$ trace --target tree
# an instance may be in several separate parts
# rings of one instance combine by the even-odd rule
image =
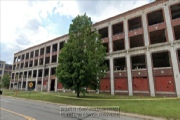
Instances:
[[[92,23],[91,18],[85,14],[81,16],[78,15],[74,20],[72,20],[69,31],[69,38],[67,43],[65,44],[63,49],[62,49],[58,59],[59,64],[57,67],[56,71],[56,75],[58,79],[62,84],[64,88],[73,90],[77,93],[77,97],[79,97],[80,92],[86,93],[87,88],[93,89],[95,90],[99,88],[99,84],[100,80],[104,75],[103,71],[107,69],[104,63],[105,55],[106,57],[106,52],[105,48],[102,44],[101,41],[100,36],[97,32],[96,29],[92,28]]]
[[[3,87],[8,88],[10,83],[10,75],[8,74],[4,74],[3,79],[2,77],[2,81]]]

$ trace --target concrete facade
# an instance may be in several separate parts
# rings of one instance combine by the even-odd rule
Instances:
[[[11,75],[12,65],[8,64],[7,65],[5,61],[0,61],[0,84],[2,84],[2,81],[1,81],[4,75],[4,74],[8,74]]]
[[[101,81],[100,86],[101,84],[100,92],[108,92],[112,94],[126,94],[131,96],[136,94],[140,94],[152,96],[156,96],[160,95],[167,96],[176,96],[180,97],[180,70],[179,66],[180,60],[180,4],[179,0],[160,0],[127,12],[99,22],[94,24],[93,27],[97,29],[101,35],[103,44],[107,49],[107,53],[106,62],[109,67],[109,71],[106,71],[106,76]],[[56,76],[54,75],[56,67],[58,63],[58,57],[63,45],[68,39],[68,34],[30,48],[26,49],[14,54],[13,68],[11,76],[12,78],[10,88],[16,88],[28,90],[28,86],[29,82],[33,82],[35,90],[44,91],[56,91],[60,90],[64,91],[63,86],[57,82]]]

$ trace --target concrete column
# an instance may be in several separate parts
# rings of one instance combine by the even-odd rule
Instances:
[[[128,88],[129,96],[132,96],[133,95],[132,82],[131,66],[131,62],[129,53],[128,52],[129,48],[129,44],[128,29],[128,25],[126,17],[124,20],[124,26],[125,40],[125,47],[127,51],[126,60],[127,64],[126,62],[127,68],[127,72],[128,84]]]
[[[154,80],[152,68],[152,62],[150,53],[148,49],[150,48],[148,48],[149,44],[149,38],[148,34],[149,36],[147,25],[146,15],[143,13],[142,15],[142,19],[144,34],[144,38],[145,46],[147,47],[146,56],[147,64],[148,78],[149,82],[150,96],[155,96],[155,95]]]
[[[43,85],[44,73],[44,67],[42,70],[42,74],[41,87],[41,93],[43,90]]]
[[[24,72],[24,70],[21,77],[21,89],[22,91],[23,84]]]
[[[28,83],[29,71],[27,71],[26,81],[26,85],[25,90],[28,90]]]
[[[48,85],[47,92],[51,91],[50,90],[51,78],[51,67],[49,67],[48,80]]]
[[[35,55],[35,51],[34,49],[33,58],[32,67],[34,67],[34,61]]]
[[[35,91],[38,91],[37,82],[38,84],[38,74],[39,70],[37,68],[37,70],[36,74],[37,72],[36,76],[35,89]]]
[[[171,56],[172,64],[173,68],[172,66],[173,70],[174,75],[173,73],[174,77],[176,90],[177,97],[180,97],[180,76],[179,71],[177,58],[176,53],[176,48],[175,50],[173,45],[174,44],[172,44],[170,52]]]
[[[169,11],[168,6],[164,6],[164,11],[166,23],[167,29],[168,39],[171,44],[170,54],[171,56],[172,64],[173,68],[172,66],[173,69],[175,84],[177,97],[180,97],[180,76],[179,71],[177,58],[176,53],[176,49],[174,47],[174,43],[173,45],[174,40],[172,27],[171,23],[171,19],[170,19],[171,17],[169,13]]]
[[[168,38],[169,42],[173,43],[174,40],[172,27],[171,24],[171,16],[170,15],[168,6],[164,6],[163,9],[164,7],[164,15],[166,23],[167,30],[166,28],[168,36]]]
[[[59,53],[60,51],[59,49],[60,45],[59,47],[60,42],[58,42],[57,45],[57,62],[58,64]]]
[[[45,65],[46,52],[46,45],[44,48],[44,54],[43,61],[43,65]]]
[[[52,43],[50,46],[50,59],[49,64],[53,63],[52,62]]]
[[[57,92],[57,88],[58,80],[56,76],[55,83],[55,92]]]
[[[15,71],[14,76],[13,88],[14,90],[14,84],[16,81],[16,73]]]
[[[19,73],[18,71],[17,80],[17,89],[19,89]]]
[[[114,95],[115,94],[114,87],[114,70],[113,59],[111,56],[109,61],[110,63],[110,67],[109,65],[110,69],[110,77],[111,91],[111,95]],[[109,43],[109,49],[110,57],[112,52],[113,52],[112,49],[112,27],[111,23],[109,23],[108,28]]]
[[[23,69],[25,68],[25,63],[26,57],[26,53],[24,53],[24,62],[22,70]]]
[[[30,61],[28,61],[28,69],[29,67]],[[27,59],[30,59],[30,51],[29,54],[29,58]]]
[[[39,67],[39,63],[40,57],[38,57],[37,67],[38,65]],[[38,49],[39,51],[38,52],[38,56],[41,56],[40,55],[40,48]]]
[[[152,66],[153,66],[152,63],[151,56],[149,50],[146,51],[147,67],[148,73],[149,86],[150,92],[150,96],[155,96],[155,91],[154,84],[154,80]]]

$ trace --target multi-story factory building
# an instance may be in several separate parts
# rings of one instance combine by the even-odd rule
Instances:
[[[2,83],[2,79],[5,74],[7,74],[11,75],[12,67],[12,65],[8,64],[7,65],[5,61],[1,61],[0,59],[0,86]],[[2,86],[1,85],[1,87],[2,87]]]
[[[106,76],[100,81],[100,92],[108,92],[112,94],[128,94],[126,95],[142,94],[152,96],[162,95],[169,96],[180,96],[180,0],[159,0],[140,7],[118,15],[99,22],[93,25],[101,35],[103,44],[107,49],[107,56],[105,62],[110,70],[106,71]],[[30,81],[34,83],[34,89],[44,91],[42,90],[53,91],[62,90],[62,84],[58,83],[55,74],[55,70],[58,63],[58,57],[64,44],[68,39],[68,35],[62,36],[44,43],[37,45],[14,54],[14,58],[11,84],[10,88],[17,87],[20,89],[28,89],[28,84]]]

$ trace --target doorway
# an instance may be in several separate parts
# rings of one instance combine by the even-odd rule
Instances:
[[[55,81],[55,79],[52,79],[51,82],[51,86],[50,91],[54,91]]]

